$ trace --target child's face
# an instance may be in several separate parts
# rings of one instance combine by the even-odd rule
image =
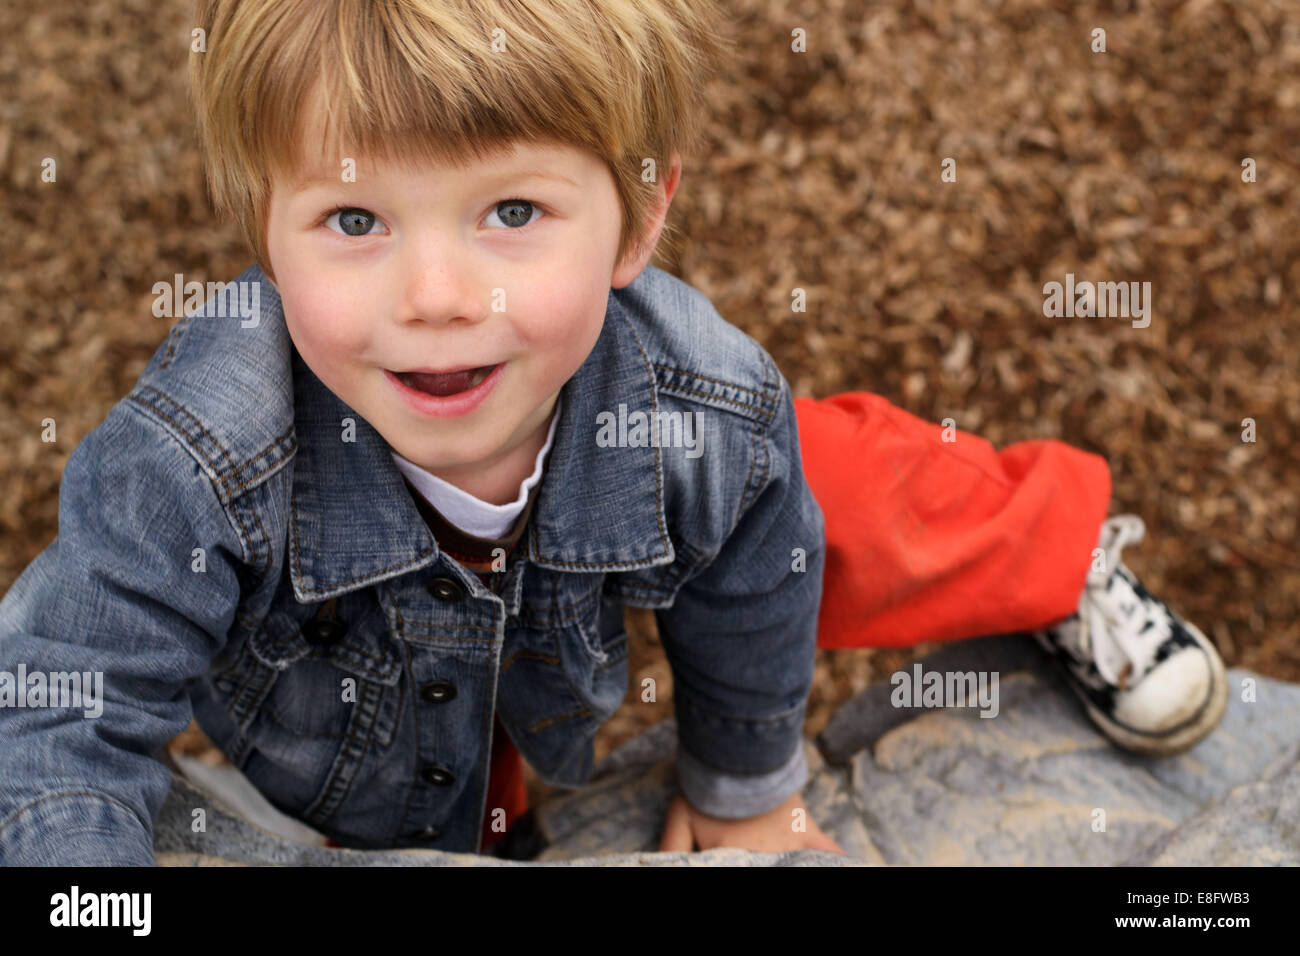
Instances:
[[[597,157],[571,146],[520,144],[509,154],[465,168],[384,166],[357,158],[355,182],[343,182],[339,159],[301,172],[304,182],[274,181],[267,225],[268,256],[291,338],[305,362],[327,387],[365,418],[398,454],[475,495],[499,503],[514,499],[542,444],[560,389],[588,356],[601,331],[610,289],[627,285],[650,257],[615,263],[622,213],[611,174]],[[499,364],[486,395],[472,409],[423,410],[391,373],[419,370],[441,371]]]

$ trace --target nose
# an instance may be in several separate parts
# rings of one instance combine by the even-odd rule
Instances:
[[[484,285],[476,279],[476,269],[470,255],[452,238],[427,237],[409,244],[401,257],[400,272],[400,294],[395,318],[403,326],[415,322],[437,325],[444,325],[458,321],[474,324],[483,321],[489,310]]]

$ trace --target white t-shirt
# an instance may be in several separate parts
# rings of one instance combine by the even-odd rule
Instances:
[[[532,474],[521,482],[519,494],[515,501],[502,505],[487,502],[426,471],[395,452],[390,452],[398,469],[416,489],[446,520],[467,534],[479,537],[493,539],[504,537],[514,524],[526,505],[530,491],[541,479],[545,455],[552,445],[559,417],[558,402],[550,422],[546,443],[538,452]]]

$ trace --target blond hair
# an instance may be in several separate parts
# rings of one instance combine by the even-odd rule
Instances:
[[[666,174],[673,152],[690,155],[700,147],[703,114],[702,81],[734,47],[721,31],[714,0],[325,0],[198,0],[195,25],[205,31],[207,52],[190,54],[190,91],[211,199],[218,212],[233,218],[260,265],[270,273],[264,230],[273,176],[294,174],[306,109],[318,103],[325,112],[325,136],[350,152],[399,162],[422,161],[462,166],[491,155],[513,140],[556,141],[588,149],[608,164],[623,212],[618,258],[641,246],[656,190],[642,176],[647,157]],[[675,240],[675,230],[667,223],[663,235]]]

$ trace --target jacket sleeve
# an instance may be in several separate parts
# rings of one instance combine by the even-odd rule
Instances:
[[[713,560],[679,589],[672,607],[655,612],[661,639],[674,674],[674,706],[678,729],[678,780],[684,796],[698,811],[721,818],[748,818],[778,806],[807,783],[802,731],[807,697],[812,684],[825,547],[824,517],[803,476],[796,419],[788,382],[782,377],[776,411],[760,444],[766,462],[751,462],[754,474],[767,474]]]
[[[0,789],[0,865],[153,865],[153,822],[171,785],[171,772],[153,755],[192,718],[185,682],[202,673],[225,642],[238,602],[242,546],[207,475],[181,443],[126,399],[73,450],[60,485],[58,536],[24,571],[0,603]],[[195,548],[203,548],[206,570],[197,570]],[[43,701],[34,682],[45,682],[50,692]],[[52,691],[61,682],[64,695]]]

